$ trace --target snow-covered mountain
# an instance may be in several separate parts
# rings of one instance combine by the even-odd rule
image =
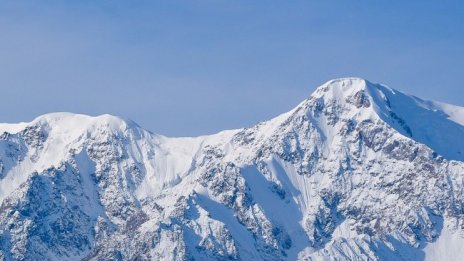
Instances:
[[[214,135],[191,138],[169,138],[146,131],[133,122],[108,115],[95,117],[65,113],[44,114],[30,123],[0,124],[0,259],[11,260],[305,260],[461,260],[464,253],[464,108],[420,99],[355,77],[328,81],[291,111],[250,128],[226,131]]]

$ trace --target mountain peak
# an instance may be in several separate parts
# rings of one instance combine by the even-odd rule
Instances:
[[[95,124],[117,126],[126,125],[130,127],[135,124],[136,125],[133,121],[124,119],[120,117],[108,114],[104,114],[96,116],[92,116],[83,114],[79,114],[67,112],[54,112],[39,116],[32,121],[31,124],[38,123],[45,123],[49,125],[57,124],[61,125],[68,122],[79,122],[80,125]]]
[[[355,93],[366,89],[368,83],[365,79],[353,77],[345,78],[334,79],[327,82],[318,87],[313,94],[313,96],[317,97],[330,95],[328,96],[348,96]]]
[[[440,155],[451,160],[464,160],[464,140],[455,138],[464,135],[464,108],[447,104],[431,101],[426,101],[391,88],[381,84],[376,84],[361,78],[341,78],[328,81],[317,88],[312,95],[294,110],[305,114],[310,113],[318,123],[323,125],[320,129],[325,130],[325,124],[333,125],[339,120],[360,122],[381,120],[400,134],[420,143],[425,144]],[[324,135],[331,134],[324,131]]]
[[[464,152],[464,108],[423,100],[359,78],[342,78],[325,83],[293,110],[250,128],[194,138],[172,138],[150,134],[131,121],[110,115],[92,116],[68,113],[54,113],[43,115],[28,123],[0,125],[0,260],[26,260],[40,258],[50,260],[144,259],[149,260],[195,259],[202,260],[309,260],[317,259],[388,260],[421,258],[440,259],[429,253],[457,252],[463,243],[462,235]]]
[[[366,84],[367,80],[359,77],[341,77],[343,78],[338,78],[332,79],[323,84],[324,87],[324,85],[331,86],[339,86],[342,88],[352,88],[356,86],[358,86],[358,87]]]
[[[376,101],[372,96],[372,92],[375,92],[376,88],[376,85],[366,80],[361,78],[352,77],[350,78],[343,78],[331,80],[323,84],[316,89],[314,93],[310,96],[310,100],[318,100],[336,104],[340,105],[345,104],[345,105],[350,104],[356,106],[358,109],[363,108],[367,108],[371,107],[371,104]]]
[[[38,126],[43,127],[49,131],[57,132],[71,136],[79,135],[85,132],[92,132],[96,130],[103,129],[116,133],[124,132],[127,130],[142,129],[136,123],[131,120],[107,114],[95,116],[65,112],[58,112],[54,113],[50,113],[39,116],[26,125],[29,126]],[[24,124],[21,124],[22,127]]]

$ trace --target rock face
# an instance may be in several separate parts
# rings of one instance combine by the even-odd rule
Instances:
[[[464,108],[419,99],[386,87],[355,78],[332,80],[321,86],[308,98],[291,111],[250,128],[222,132],[214,135],[194,138],[170,138],[150,133],[131,121],[107,115],[96,117],[64,113],[44,115],[29,123],[0,125],[0,260],[316,260],[460,260],[464,239]]]

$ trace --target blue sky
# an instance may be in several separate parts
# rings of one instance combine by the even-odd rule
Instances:
[[[270,1],[220,0],[162,1],[32,1],[0,1],[0,122],[28,121],[43,113],[58,111],[67,111],[94,115],[108,113],[130,118],[151,131],[171,136],[197,135],[213,133],[221,130],[249,126],[289,110],[309,95],[315,87],[330,79],[348,76],[362,77],[417,96],[464,106],[464,1]]]

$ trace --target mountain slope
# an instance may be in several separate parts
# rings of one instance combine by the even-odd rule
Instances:
[[[222,132],[214,135],[194,138],[170,138],[148,132],[131,121],[107,115],[96,117],[63,113],[43,115],[30,123],[0,125],[0,249],[0,257],[7,260],[25,259],[86,260],[117,259],[187,260],[231,259],[248,260],[336,260],[435,259],[446,254],[462,252],[463,232],[464,124],[464,108],[427,101],[357,78],[332,80],[319,87],[311,96],[289,112],[250,128]],[[460,255],[447,257],[457,260]]]

